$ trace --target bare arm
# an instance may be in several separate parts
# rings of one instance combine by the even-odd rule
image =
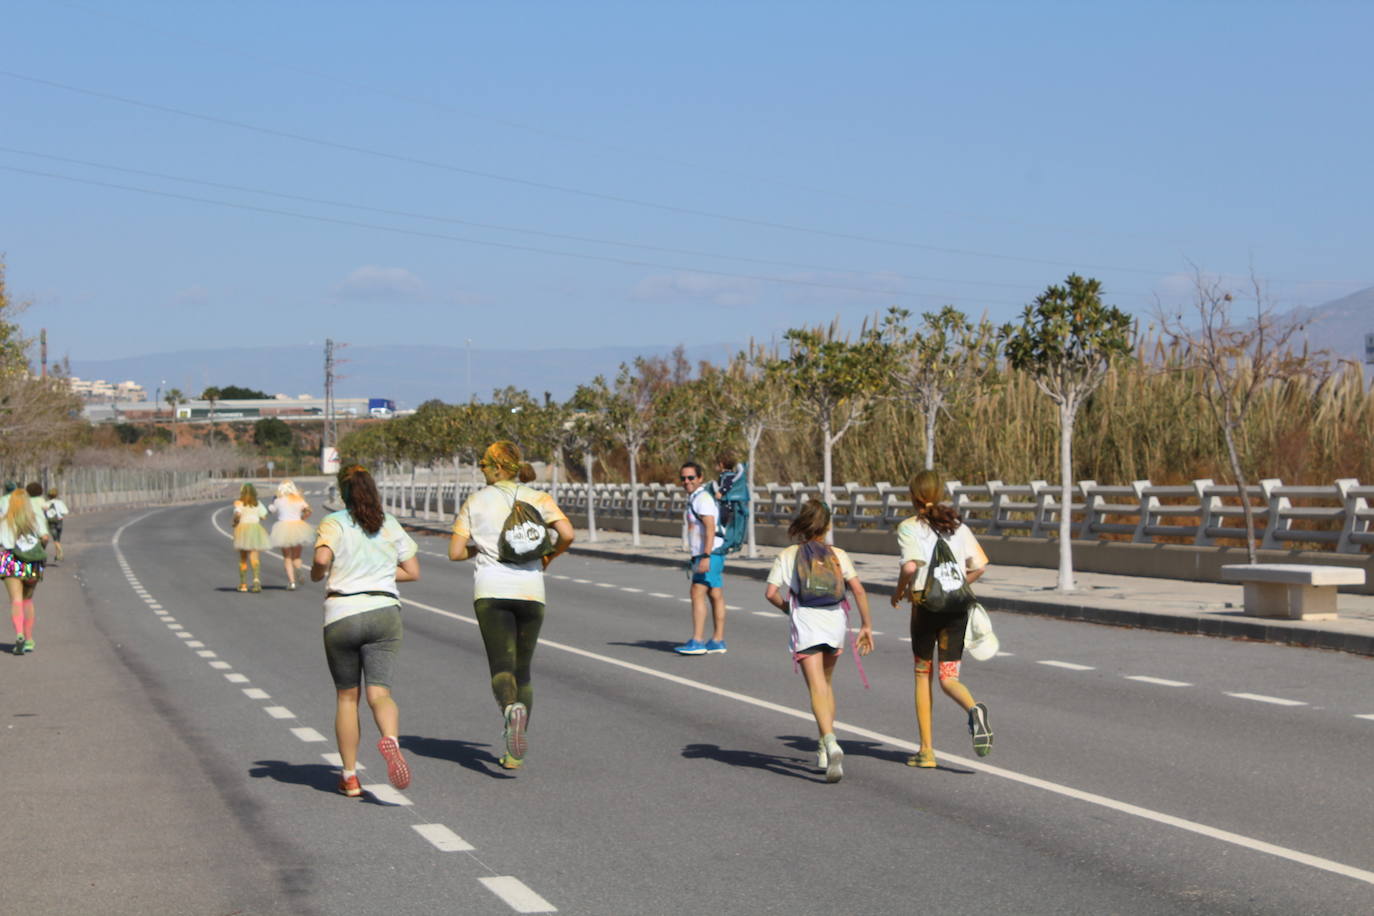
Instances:
[[[716,525],[716,516],[705,516],[701,519],[704,531],[702,545],[707,555],[711,553],[715,535]],[[703,556],[697,565],[696,573],[706,573],[709,569],[709,556]]]
[[[328,574],[333,558],[333,553],[331,548],[322,545],[315,548],[310,575],[311,581],[317,582],[323,580]]]
[[[554,522],[551,526],[558,536],[553,553],[543,558],[543,568],[547,569],[553,560],[567,551],[573,542],[575,536],[573,527],[567,519],[561,519]]]
[[[856,638],[856,645],[861,655],[866,655],[872,652],[874,648],[870,612],[866,592],[857,576],[845,581],[854,597],[861,619],[861,626]]]
[[[765,591],[765,600],[777,608],[785,613],[788,611],[788,604],[781,589],[776,585],[769,583]]]
[[[898,582],[891,600],[891,606],[895,608],[899,606],[902,600],[908,593],[917,571],[921,565],[924,565],[922,561],[912,560],[903,563],[900,569]]]
[[[453,534],[450,540],[448,552],[448,556],[451,561],[460,561],[468,559],[475,555],[476,551],[472,546],[469,538],[457,534]]]
[[[396,582],[407,582],[418,581],[420,578],[420,572],[418,556],[414,556],[402,562],[398,563],[395,579]]]
[[[983,575],[986,570],[986,566],[978,569],[966,570],[966,582],[971,584],[979,579]]]

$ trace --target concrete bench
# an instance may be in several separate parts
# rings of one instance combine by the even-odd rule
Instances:
[[[1274,618],[1319,620],[1337,618],[1337,588],[1343,585],[1364,585],[1366,577],[1363,569],[1338,566],[1283,564],[1237,564],[1221,566],[1222,579],[1242,583],[1245,615]]]

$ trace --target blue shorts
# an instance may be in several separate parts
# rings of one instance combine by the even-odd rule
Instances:
[[[724,553],[710,553],[707,573],[701,573],[697,571],[699,562],[704,555],[693,556],[689,563],[690,580],[692,584],[703,584],[710,588],[721,588],[723,584],[723,573],[725,558]]]

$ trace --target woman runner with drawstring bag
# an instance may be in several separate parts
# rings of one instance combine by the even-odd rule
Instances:
[[[783,550],[775,560],[766,583],[765,599],[791,617],[789,644],[795,666],[799,663],[808,688],[819,735],[817,766],[825,770],[827,782],[837,782],[843,777],[843,752],[834,735],[835,701],[832,679],[835,666],[844,650],[848,629],[848,602],[845,597],[846,587],[853,595],[862,623],[854,644],[856,665],[867,688],[867,680],[858,657],[874,650],[867,597],[848,554],[824,542],[831,523],[831,512],[824,502],[812,499],[805,502],[788,528],[789,537],[801,542]]]
[[[935,652],[939,651],[938,677],[942,691],[966,711],[974,752],[979,756],[989,755],[993,737],[985,704],[976,703],[959,677],[972,593],[968,586],[982,575],[989,560],[968,527],[963,524],[953,507],[939,501],[945,490],[939,476],[932,470],[922,470],[910,480],[910,494],[916,514],[900,523],[897,530],[902,565],[891,603],[895,609],[906,596],[911,600],[911,634],[915,673],[915,704],[921,748],[907,760],[909,766],[925,768],[937,767],[932,736],[932,680],[935,674]]]
[[[498,760],[503,769],[521,768],[527,749],[526,729],[532,705],[531,665],[545,611],[544,569],[573,541],[573,527],[549,493],[522,485],[534,480],[535,474],[514,443],[500,440],[489,446],[478,464],[488,484],[466,499],[453,525],[449,549],[449,560],[477,559],[474,574],[474,608],[488,658],[492,690],[503,716],[505,753]],[[550,544],[549,528],[557,534],[557,541]]]

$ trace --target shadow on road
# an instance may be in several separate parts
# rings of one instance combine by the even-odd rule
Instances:
[[[455,763],[474,772],[498,779],[511,779],[516,777],[499,766],[498,758],[489,749],[492,745],[454,739],[447,739],[413,736],[402,736],[399,741],[405,751],[417,755]]]
[[[258,760],[254,768],[249,770],[249,775],[254,778],[271,778],[282,783],[305,786],[324,792],[333,793],[337,792],[339,774],[337,769],[326,764],[294,764],[280,760]]]
[[[608,642],[607,645],[614,646],[622,646],[645,649],[672,654],[675,646],[682,643],[663,640],[640,640],[632,642]]]
[[[691,744],[683,748],[682,756],[689,759],[698,758],[710,759],[734,766],[760,769],[805,781],[825,783],[824,777],[803,759],[774,755],[739,749],[725,749],[717,745],[707,744]]]
[[[909,754],[905,751],[885,746],[871,741],[849,740],[841,740],[840,744],[846,755],[852,757],[867,757],[890,763],[896,763],[905,766]],[[818,740],[813,736],[779,735],[778,739],[788,746],[809,755],[814,755],[818,748]],[[974,775],[974,771],[940,763],[936,769],[963,775]]]

